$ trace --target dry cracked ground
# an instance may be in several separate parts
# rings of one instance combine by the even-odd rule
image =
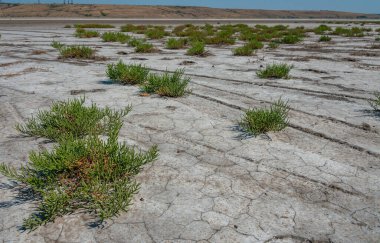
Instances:
[[[91,217],[78,212],[58,219],[30,233],[21,231],[22,220],[34,210],[35,204],[27,198],[18,197],[11,181],[0,175],[0,238],[2,242],[380,242],[380,116],[372,112],[367,100],[373,97],[373,91],[380,91],[380,50],[371,48],[374,36],[359,38],[334,37],[332,44],[317,44],[318,36],[312,34],[300,44],[282,46],[277,50],[262,49],[253,57],[236,57],[231,54],[232,47],[207,47],[213,55],[204,58],[185,56],[185,50],[170,51],[164,48],[163,41],[152,41],[162,52],[150,54],[137,54],[127,45],[102,42],[100,38],[78,39],[73,36],[73,29],[64,29],[63,24],[39,25],[0,25],[0,161],[17,166],[26,163],[29,151],[49,147],[45,140],[21,136],[14,128],[15,124],[23,122],[38,110],[48,108],[53,101],[85,96],[100,106],[119,108],[132,104],[134,109],[125,119],[120,139],[144,149],[158,143],[160,153],[159,160],[145,166],[136,179],[141,183],[141,188],[128,212],[109,220],[103,226],[93,226]],[[191,79],[191,94],[181,98],[141,97],[137,86],[123,86],[109,82],[105,74],[106,64],[120,59],[128,63],[135,62],[143,63],[156,72],[186,67],[186,73]],[[291,107],[289,127],[280,132],[254,138],[242,137],[236,126],[245,109],[266,106],[280,97],[289,101]],[[98,55],[108,57],[106,61],[59,60],[57,51],[49,46],[53,39],[66,44],[85,44],[96,48]],[[289,80],[272,80],[258,79],[255,73],[260,67],[274,62],[284,62],[295,65]]]

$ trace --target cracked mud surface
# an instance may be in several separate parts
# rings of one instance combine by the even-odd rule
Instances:
[[[15,124],[24,121],[39,109],[46,109],[52,101],[84,96],[99,105],[120,108],[132,103],[133,111],[125,118],[120,138],[128,144],[146,148],[154,144],[159,144],[160,155],[158,160],[145,166],[136,179],[142,184],[139,193],[135,196],[130,210],[98,227],[91,225],[91,216],[77,213],[60,218],[30,233],[19,231],[22,221],[34,208],[34,203],[27,198],[18,196],[12,188],[12,182],[0,175],[0,239],[4,242],[309,242],[380,242],[380,117],[372,113],[367,101],[374,91],[380,91],[380,58],[366,53],[380,54],[380,50],[367,50],[375,37],[353,38],[334,37],[334,44],[321,44],[319,48],[309,48],[319,38],[312,35],[301,44],[281,47],[277,50],[261,49],[257,55],[249,58],[232,56],[230,47],[208,48],[213,55],[203,58],[184,56],[185,50],[173,51],[164,49],[163,41],[152,41],[163,52],[159,54],[135,54],[132,48],[117,43],[102,43],[99,38],[79,39],[73,37],[73,30],[55,26],[2,26],[0,30],[0,162],[16,165],[26,164],[29,151],[51,147],[44,140],[21,136],[14,128]],[[144,63],[156,72],[186,67],[186,74],[192,78],[190,86],[193,93],[183,98],[167,99],[155,96],[139,97],[137,86],[122,86],[110,83],[105,75],[105,64],[119,60]],[[236,125],[244,109],[268,105],[280,97],[288,100],[292,108],[290,115],[290,126],[281,132],[255,138],[242,139]],[[84,44],[98,48],[98,54],[107,57],[108,61],[57,60],[58,53],[49,46],[53,39],[68,44]],[[254,73],[263,65],[274,62],[287,62],[295,66],[289,80],[260,80]]]

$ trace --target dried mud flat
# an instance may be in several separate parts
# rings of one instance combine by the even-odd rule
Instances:
[[[230,51],[235,46],[207,47],[212,55],[205,57],[190,57],[185,55],[185,50],[166,50],[162,41],[150,41],[160,49],[160,53],[138,54],[125,44],[103,43],[100,38],[78,39],[73,36],[73,29],[64,29],[62,25],[38,25],[18,26],[0,25],[0,161],[17,166],[26,163],[29,151],[52,146],[44,140],[21,136],[14,128],[15,124],[24,121],[38,110],[47,108],[53,101],[85,96],[99,105],[120,108],[132,103],[133,111],[125,118],[120,138],[130,144],[145,148],[158,143],[160,153],[159,160],[145,166],[136,179],[142,184],[139,193],[135,196],[130,210],[98,227],[91,225],[92,220],[89,216],[78,213],[62,217],[30,233],[20,231],[21,220],[33,211],[35,205],[26,198],[18,198],[9,180],[0,175],[0,239],[4,242],[289,242],[380,242],[380,117],[372,111],[367,101],[375,91],[380,91],[380,50],[370,48],[375,36],[359,38],[334,37],[333,43],[317,44],[317,37],[313,33],[300,44],[282,46],[277,50],[261,49],[253,57],[235,57]],[[185,67],[187,75],[191,77],[191,94],[181,98],[167,99],[156,96],[140,97],[138,87],[112,84],[105,75],[106,64],[120,60],[143,63],[157,72]],[[258,137],[241,139],[235,126],[246,108],[266,106],[280,97],[288,101],[292,108],[290,115],[290,126],[281,132]],[[97,53],[109,60],[91,61],[61,60],[50,44],[53,39],[66,44],[83,44],[97,48]],[[285,62],[295,65],[288,80],[259,80],[254,72],[261,67],[274,62]]]

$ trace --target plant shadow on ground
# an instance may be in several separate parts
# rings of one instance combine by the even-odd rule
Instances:
[[[234,125],[229,127],[230,130],[238,133],[238,135],[234,136],[232,139],[242,141],[240,140],[245,140],[253,138],[259,138],[267,140],[272,141],[271,137],[267,134],[262,134],[256,135],[256,136],[248,132],[243,128],[239,125]]]
[[[359,112],[364,113],[366,117],[372,117],[376,119],[376,120],[380,120],[380,110],[368,109],[362,109],[360,110],[359,111]]]
[[[15,181],[11,181],[8,183],[1,183],[0,186],[0,190],[11,190],[16,191],[17,194],[14,196],[12,200],[0,202],[0,208],[9,208],[29,202],[35,201],[38,197],[34,192],[33,194],[33,190],[30,188],[21,187],[21,184]]]

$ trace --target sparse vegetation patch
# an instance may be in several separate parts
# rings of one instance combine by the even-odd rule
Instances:
[[[105,42],[119,42],[123,44],[128,42],[129,41],[131,37],[130,36],[120,32],[106,32],[102,34],[102,40]]]
[[[372,102],[372,100],[369,101],[370,106],[376,111],[380,111],[380,92],[376,92],[378,93],[375,93],[375,98]]]
[[[166,43],[166,48],[169,49],[180,49],[184,48],[187,42],[187,39],[182,38],[176,39],[178,38],[169,38]]]
[[[89,24],[75,24],[74,27],[77,28],[114,28],[114,26],[113,25],[105,24],[87,23]]]
[[[61,46],[63,47],[59,48],[60,56],[62,58],[67,58],[86,59],[95,59],[95,50],[91,48],[86,46],[73,45],[71,46]]]
[[[284,78],[286,79],[289,78],[289,72],[293,67],[294,66],[283,63],[281,64],[273,64],[267,65],[265,69],[257,71],[257,76],[261,78],[273,79],[277,79]]]
[[[261,108],[257,108],[251,109],[246,111],[241,121],[240,120],[240,125],[246,132],[250,133],[255,136],[266,133],[270,131],[280,131],[287,127],[288,123],[288,117],[289,107],[287,103],[280,99],[271,105],[269,109]]]
[[[324,35],[319,38],[319,42],[327,42],[331,41],[332,38],[329,36]]]
[[[117,82],[124,84],[142,84],[146,79],[149,73],[149,70],[144,66],[140,64],[131,64],[127,65],[125,64],[121,61],[117,62],[119,63],[113,64],[108,64],[106,73],[109,78],[114,81]]]
[[[76,37],[81,38],[88,38],[99,37],[100,35],[98,31],[84,30],[86,29],[81,28],[77,28],[75,34]]]
[[[204,43],[199,41],[194,41],[196,42],[192,42],[190,47],[187,51],[187,55],[196,56],[200,56],[205,55],[206,51],[205,50],[205,45]]]

